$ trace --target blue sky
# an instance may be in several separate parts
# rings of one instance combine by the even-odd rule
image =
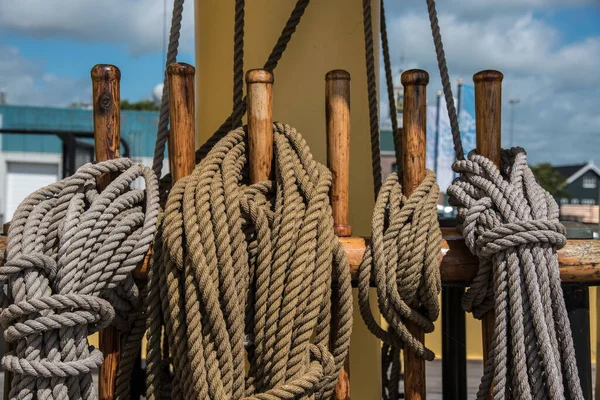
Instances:
[[[504,103],[516,98],[521,101],[515,109],[515,140],[529,151],[531,162],[550,161],[561,164],[585,161],[595,158],[600,163],[600,74],[600,0],[439,0],[438,8],[452,82],[462,77],[467,84],[475,72],[489,68],[501,70],[505,76],[503,87]],[[162,81],[164,28],[164,0],[106,0],[102,2],[87,0],[0,0],[0,88],[6,92],[8,103],[63,106],[75,101],[89,101],[91,96],[90,69],[96,63],[116,64],[122,71],[121,90],[123,99],[138,100],[151,98],[152,89]],[[433,99],[440,86],[424,0],[386,0],[394,72],[410,68],[421,68],[430,72],[429,96]],[[193,45],[193,2],[188,0],[185,7],[179,60],[194,64]],[[382,125],[388,113],[386,101],[381,102]],[[170,20],[172,0],[167,0],[167,24]],[[508,112],[504,112],[504,126],[508,126]],[[316,0],[310,7],[319,7]]]

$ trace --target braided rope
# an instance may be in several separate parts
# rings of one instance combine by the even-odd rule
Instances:
[[[330,397],[349,348],[352,309],[350,276],[345,252],[334,234],[328,195],[331,184],[331,174],[324,166],[314,161],[304,140],[292,127],[276,123],[274,127],[276,179],[247,186],[242,183],[247,171],[245,127],[233,130],[215,145],[190,176],[178,181],[168,197],[161,238],[162,251],[156,255],[151,274],[148,332],[149,399],[156,399],[169,387],[173,398],[291,399],[312,397],[322,399]],[[168,361],[160,350],[161,317],[165,319],[164,333],[168,341],[175,376],[160,371]],[[336,304],[336,328],[331,330],[332,297]],[[250,365],[247,378],[243,368],[246,351]]]
[[[457,160],[452,169],[461,175],[448,189],[452,204],[458,207],[458,228],[471,252],[479,257],[479,271],[463,299],[463,308],[479,318],[493,309],[495,317],[492,342],[477,398],[486,400],[491,392],[494,399],[514,398],[525,399],[565,399],[565,392],[572,398],[583,398],[576,363],[572,338],[561,286],[556,250],[566,244],[565,229],[559,222],[559,208],[552,196],[539,185],[528,165],[525,151],[521,148],[503,149],[500,170],[489,160],[472,150],[465,161],[454,105],[448,74],[434,0],[427,0],[433,38],[450,118]]]
[[[152,170],[124,158],[82,166],[73,176],[35,191],[19,205],[10,226],[7,249],[7,261],[0,269],[0,278],[5,283],[9,282],[9,297],[0,291],[0,319],[8,342],[16,343],[15,349],[4,356],[2,362],[5,369],[14,373],[10,395],[11,399],[44,398],[94,399],[98,396],[93,387],[92,374],[104,360],[101,352],[88,345],[87,336],[112,323],[127,331],[128,315],[138,307],[139,293],[130,273],[142,261],[153,240],[158,212],[158,183]],[[96,178],[106,173],[119,174],[101,194],[96,191]],[[138,178],[144,179],[146,190],[132,189],[131,183]]]

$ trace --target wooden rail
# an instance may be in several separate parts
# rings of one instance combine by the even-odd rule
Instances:
[[[560,276],[563,283],[583,283],[591,285],[600,285],[600,240],[568,240],[564,248],[557,251],[560,270]],[[441,252],[442,262],[440,269],[442,282],[446,284],[461,284],[468,285],[476,275],[478,268],[478,259],[470,253],[462,238],[454,228],[442,228],[443,239]],[[370,239],[365,237],[349,237],[340,239],[347,253],[351,275],[354,280],[358,278],[358,268]],[[0,236],[0,257],[4,260],[7,236]]]

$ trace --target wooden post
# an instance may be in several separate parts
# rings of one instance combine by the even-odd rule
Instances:
[[[174,183],[180,179],[191,174],[195,165],[195,133],[194,112],[195,114],[194,84],[195,68],[189,64],[183,63],[176,63],[167,66],[169,96],[170,130],[168,140],[168,145],[169,163]]]
[[[334,70],[326,73],[326,116],[327,138],[327,164],[333,175],[332,186],[330,194],[335,234],[339,237],[350,237],[353,231],[349,223],[349,208],[348,204],[349,186],[350,148],[350,74],[343,70]],[[335,400],[350,400],[349,355],[338,377],[333,398]]]
[[[96,162],[119,158],[120,140],[120,71],[116,66],[103,64],[93,66],[91,73],[93,92],[94,134]],[[110,326],[99,332],[99,346],[105,358],[100,370],[99,379],[99,400],[113,400],[120,344],[120,336],[118,331],[114,326]],[[106,189],[111,180],[111,176],[107,174],[98,178],[98,190]]]
[[[476,147],[479,154],[489,159],[498,167],[500,167],[501,153],[501,94],[503,74],[497,71],[491,70],[487,70],[476,73],[473,77],[475,88],[476,138]],[[487,362],[492,343],[495,319],[493,310],[484,315],[482,321],[482,338],[484,363]]]
[[[248,113],[247,117],[249,150],[249,171],[251,184],[269,179],[272,169],[273,147],[273,120],[272,116],[273,104],[273,99],[272,88],[274,80],[273,74],[269,71],[260,69],[249,70],[246,74],[248,108]]]
[[[426,172],[426,87],[429,81],[429,74],[425,71],[416,69],[405,71],[401,76],[401,82],[404,87],[404,102],[402,139],[402,185],[404,194],[409,197],[423,180]],[[426,396],[426,389],[425,362],[423,358],[418,358],[410,348],[404,348],[405,399],[414,400],[423,400]],[[418,340],[424,342],[424,332],[417,326],[409,321],[406,322],[407,328]]]

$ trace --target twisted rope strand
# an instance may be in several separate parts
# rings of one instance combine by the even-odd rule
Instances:
[[[420,357],[429,360],[434,359],[434,354],[410,334],[403,321],[411,320],[426,332],[433,331],[433,323],[439,315],[439,306],[437,296],[441,290],[441,285],[439,272],[441,244],[441,233],[437,220],[437,199],[440,191],[435,181],[435,174],[428,170],[424,180],[410,197],[404,196],[397,174],[393,173],[386,179],[377,199],[374,211],[372,225],[372,240],[359,267],[359,302],[361,314],[371,332],[389,346],[396,348],[408,346]],[[387,331],[380,327],[371,312],[368,293],[371,281],[376,284],[379,308],[382,315],[390,325],[391,330]]]
[[[471,252],[478,256],[480,265],[478,273],[463,298],[463,308],[479,318],[493,308],[495,315],[494,329],[490,351],[477,396],[478,400],[488,398],[493,382],[493,399],[515,398],[532,399],[564,399],[566,393],[571,398],[583,398],[577,370],[572,338],[561,286],[556,251],[566,243],[565,229],[559,222],[558,206],[552,196],[539,185],[528,166],[526,152],[519,147],[501,151],[501,168],[496,167],[491,161],[473,151],[464,159],[457,118],[452,99],[452,95],[436,12],[434,0],[427,0],[432,32],[451,123],[457,161],[453,164],[453,170],[461,174],[448,189],[452,204],[458,207],[458,228]]]
[[[374,188],[374,194],[376,199],[382,184],[382,178],[380,148],[380,139],[378,109],[377,86],[375,70],[375,54],[373,40],[372,18],[371,7],[371,0],[363,0],[363,20],[365,47],[365,54],[367,77],[367,81],[369,112],[370,132],[373,182]]]
[[[399,176],[402,176],[402,164],[400,159],[401,155],[401,144],[396,107],[396,102],[394,96],[394,90],[393,77],[391,69],[391,64],[389,47],[387,35],[386,17],[385,13],[384,0],[380,0],[380,29],[382,48],[386,79],[386,84],[388,96],[390,115],[396,159],[397,171]]]
[[[243,108],[242,104],[243,100],[243,83],[244,67],[243,63],[244,51],[244,26],[245,4],[245,0],[235,0],[235,7],[234,40],[233,80],[233,101],[232,124],[231,129],[234,129],[241,125],[243,113]]]
[[[149,302],[149,326],[153,326],[150,339],[158,333],[161,308],[166,322],[165,334],[171,344],[171,358],[175,375],[172,379],[160,374],[162,356],[158,339],[149,340],[149,369],[148,399],[155,399],[170,386],[173,393],[184,393],[184,398],[281,399],[308,398],[329,399],[348,351],[351,328],[351,283],[345,251],[333,233],[333,223],[328,195],[331,185],[331,173],[323,166],[314,161],[303,138],[292,127],[276,123],[274,127],[275,161],[275,180],[248,185],[243,183],[247,172],[247,140],[245,128],[234,129],[219,141],[189,176],[176,184],[168,197],[162,234],[162,263],[153,266],[151,277],[169,275],[173,278],[158,282],[166,288],[154,291],[160,299]],[[332,301],[336,304],[335,329],[330,324]],[[247,377],[244,368],[245,352],[251,365]]]

